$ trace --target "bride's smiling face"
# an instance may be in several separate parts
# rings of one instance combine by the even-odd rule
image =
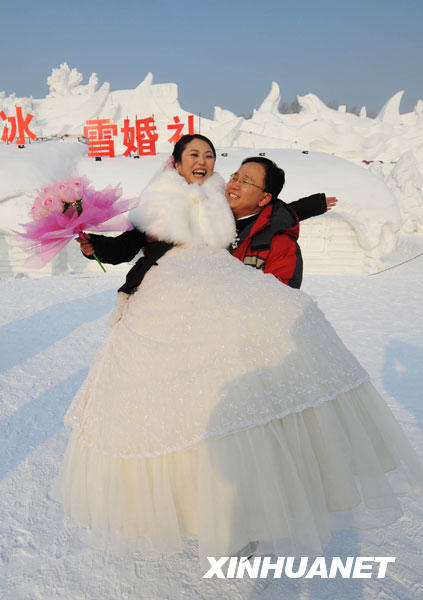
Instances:
[[[180,162],[175,162],[175,166],[181,176],[185,178],[188,183],[197,183],[201,184],[209,178],[213,173],[215,162],[214,154],[210,146],[205,141],[195,138],[185,146],[182,153]]]

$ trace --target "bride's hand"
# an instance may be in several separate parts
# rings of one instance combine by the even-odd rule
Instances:
[[[80,245],[82,252],[87,256],[92,256],[95,252],[93,245],[90,243],[89,239],[89,235],[82,232],[81,232],[76,240]]]

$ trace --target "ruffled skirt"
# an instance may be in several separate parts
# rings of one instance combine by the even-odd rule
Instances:
[[[423,476],[422,467],[404,434],[384,402],[370,383],[363,383],[357,388],[341,395],[337,399],[270,422],[203,442],[183,450],[157,457],[127,459],[107,456],[89,447],[73,431],[52,496],[64,503],[65,513],[74,523],[90,526],[93,546],[110,549],[119,555],[138,550],[151,558],[181,551],[186,537],[198,539],[201,563],[205,566],[206,556],[228,556],[237,554],[251,542],[260,542],[256,552],[291,556],[320,555],[334,530],[354,527],[367,529],[391,524],[403,514],[397,495],[403,493],[423,494]]]

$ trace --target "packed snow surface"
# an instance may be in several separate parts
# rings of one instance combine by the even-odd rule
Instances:
[[[63,416],[107,333],[107,315],[112,309],[121,277],[100,276],[91,278],[71,276],[0,280],[2,303],[0,335],[1,368],[0,421],[1,467],[0,492],[0,597],[4,600],[110,600],[227,599],[358,600],[415,600],[423,596],[422,572],[423,508],[421,499],[402,497],[404,516],[397,522],[383,529],[338,532],[326,551],[325,556],[396,556],[396,563],[389,566],[386,579],[324,579],[236,580],[202,579],[193,545],[188,545],[184,553],[165,560],[145,560],[140,554],[117,558],[89,547],[85,530],[72,527],[62,520],[61,506],[49,499],[49,489],[61,462],[68,436],[62,424]],[[420,275],[423,261],[421,257],[384,273],[370,277],[322,276],[306,277],[303,288],[315,298],[344,341],[368,371],[419,455],[423,459],[421,390],[422,386],[423,282]]]

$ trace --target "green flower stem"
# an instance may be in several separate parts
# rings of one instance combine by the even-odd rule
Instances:
[[[101,262],[98,258],[96,254],[94,253],[93,255],[96,260],[104,272],[106,272],[106,270]]]

